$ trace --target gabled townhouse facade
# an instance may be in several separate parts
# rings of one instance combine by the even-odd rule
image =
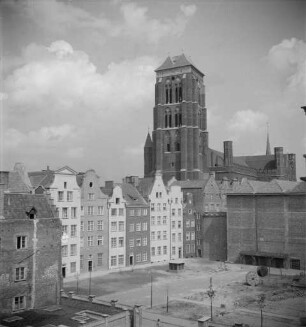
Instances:
[[[59,305],[61,282],[61,223],[59,218],[55,217],[52,202],[47,196],[39,194],[31,194],[28,185],[23,185],[22,179],[15,172],[0,172],[0,313],[7,313],[44,307],[50,305]]]
[[[170,232],[169,230],[170,238],[170,260],[174,259],[179,259],[183,258],[183,194],[180,186],[170,186],[169,189],[170,215]]]
[[[50,196],[56,207],[56,216],[60,218],[62,223],[62,237],[61,241],[62,245],[62,277],[74,277],[80,273],[80,239],[81,205],[81,194],[79,185],[77,183],[77,172],[67,166],[65,166],[57,170],[50,170],[48,166],[46,170],[35,172],[31,172],[28,174],[31,182],[36,194],[46,194]]]
[[[155,176],[151,190],[148,196],[150,205],[150,221],[151,243],[151,262],[169,261],[170,259],[170,199],[165,185],[164,184],[161,174],[157,172]]]
[[[150,263],[151,258],[150,253],[150,220],[149,205],[140,194],[136,188],[132,184],[123,182],[121,185],[124,197],[126,201],[126,265],[131,267],[138,265]]]
[[[109,249],[108,228],[108,212],[107,205],[108,197],[100,190],[100,178],[92,168],[84,173],[79,173],[77,176],[78,184],[81,188],[81,201],[80,254],[80,272],[82,273],[92,271],[107,270],[109,262],[108,247]]]
[[[108,220],[109,246],[109,269],[117,269],[122,268],[126,266],[126,201],[123,196],[122,188],[118,185],[116,185],[111,181],[105,181],[105,187],[101,188],[102,192],[108,195],[108,201],[107,205],[108,215]]]

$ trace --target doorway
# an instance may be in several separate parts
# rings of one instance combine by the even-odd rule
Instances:
[[[66,276],[66,267],[63,266],[62,269],[62,277],[65,278]]]
[[[198,257],[202,257],[202,254],[201,249],[198,249]]]
[[[130,266],[134,265],[133,264],[133,255],[131,255],[129,259],[130,263]]]

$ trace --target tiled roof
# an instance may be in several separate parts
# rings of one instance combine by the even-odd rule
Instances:
[[[299,182],[294,181],[280,180],[276,179],[271,181],[273,182],[271,183],[276,183],[282,190],[284,192],[290,191],[294,189],[299,183]]]
[[[8,190],[11,192],[25,193],[29,193],[31,190],[29,186],[25,184],[20,175],[17,171],[11,171],[13,172],[9,172],[8,186]]]
[[[48,187],[51,185],[54,179],[54,171],[50,170],[45,170],[43,171],[33,172],[29,172],[28,174],[33,187],[35,188],[41,185],[41,186]]]
[[[275,156],[273,155],[259,155],[255,156],[235,156],[233,159],[235,163],[240,164],[242,163],[247,166],[258,170],[261,169],[274,169],[276,168],[275,164]]]
[[[208,179],[203,179],[205,180],[195,180],[177,181],[172,184],[173,185],[177,185],[181,187],[182,189],[193,188],[204,188],[208,181]]]
[[[172,57],[168,56],[161,66],[158,67],[155,71],[155,72],[163,70],[177,68],[179,67],[192,66],[196,69],[203,75],[205,75],[197,68],[195,66],[191,61],[191,60],[186,58],[185,54],[180,54],[182,55],[175,56],[171,58]]]
[[[50,205],[47,199],[44,195],[28,194],[6,193],[4,195],[4,204],[3,215],[5,219],[29,219],[26,213],[30,211],[34,207],[36,210],[36,218],[53,218],[54,216]]]
[[[289,191],[289,193],[302,193],[306,194],[306,182],[302,181],[301,182],[297,182],[297,184],[294,188]]]
[[[139,180],[139,184],[137,188],[140,193],[144,198],[148,198],[149,194],[151,193],[154,181],[154,177],[146,177],[144,178],[140,178]]]
[[[132,184],[127,183],[123,183],[119,186],[121,186],[123,194],[124,199],[127,201],[127,205],[147,205],[147,203],[138,191]]]

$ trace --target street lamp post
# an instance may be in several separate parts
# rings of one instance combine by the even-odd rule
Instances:
[[[261,294],[259,295],[258,304],[260,309],[261,315],[261,327],[263,327],[263,312],[262,312],[265,305],[265,294]]]
[[[301,106],[301,109],[304,110],[306,116],[306,106]],[[305,177],[301,177],[300,179],[305,182],[306,182],[306,175]],[[303,155],[303,156],[305,159],[306,161],[306,154]],[[306,163],[305,161],[305,165],[306,167]]]
[[[212,282],[212,277],[210,277],[210,286],[207,292],[207,294],[210,299],[211,303],[211,321],[213,321],[213,316],[212,305],[213,297],[214,297],[216,292],[215,291],[214,289],[213,291]]]

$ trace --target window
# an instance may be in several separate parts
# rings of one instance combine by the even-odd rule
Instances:
[[[156,198],[158,198],[158,194],[160,193],[156,192]]]
[[[165,216],[163,216],[163,225],[166,225],[167,223],[167,217]]]
[[[71,244],[70,247],[70,256],[76,256],[77,254],[77,245],[75,244]]]
[[[131,209],[129,210],[130,216],[134,216],[135,214],[135,213],[134,209]]]
[[[112,267],[117,265],[117,257],[115,256],[111,256],[111,265]]]
[[[68,218],[68,208],[64,207],[62,209],[62,218]]]
[[[73,201],[73,192],[71,191],[67,191],[67,201]]]
[[[157,205],[157,211],[159,211],[160,213],[161,209],[161,204],[159,202]]]
[[[66,245],[62,245],[62,257],[67,257],[68,255],[68,246]]]
[[[80,238],[80,247],[84,247],[84,238],[82,235]]]
[[[161,216],[158,216],[157,219],[157,225],[161,225]]]
[[[116,198],[115,201],[116,204],[120,204],[120,198]]]
[[[88,246],[93,246],[94,245],[93,242],[93,236],[88,236],[87,241]]]
[[[136,262],[141,262],[141,254],[136,254]]]
[[[71,262],[70,265],[70,273],[75,273],[76,271],[76,262]]]
[[[195,232],[191,232],[191,240],[195,240]]]
[[[182,240],[182,234],[180,233],[178,233],[178,242],[181,242]]]
[[[69,234],[68,233],[68,226],[66,225],[62,225],[62,236],[65,235]]]
[[[90,182],[89,185],[90,188],[94,187],[93,186],[93,182]]]
[[[178,209],[178,216],[181,216],[182,214],[182,210],[180,209]]]
[[[141,246],[141,238],[137,239],[136,240],[136,246]]]
[[[151,203],[151,211],[154,211],[155,210],[155,206],[154,203]]]
[[[155,225],[155,217],[151,217],[151,225]]]
[[[71,237],[76,237],[77,235],[77,225],[71,225]]]
[[[67,182],[64,182],[64,189],[68,188],[67,187]]]
[[[195,227],[195,220],[193,218],[191,221],[191,227]]]
[[[166,255],[167,253],[167,246],[163,246],[163,254]]]
[[[85,207],[81,206],[81,215],[84,215],[84,208]]]
[[[197,231],[200,231],[201,229],[201,228],[200,224],[197,224]]]
[[[62,191],[58,191],[58,199],[59,203],[60,201],[64,201],[64,192]]]
[[[219,212],[220,210],[220,204],[216,204],[216,211]]]
[[[124,247],[124,237],[119,237],[119,243],[118,241],[119,245],[118,243],[119,247]]]
[[[155,247],[152,247],[151,250],[151,256],[155,256]]]
[[[98,215],[103,215],[104,213],[104,207],[102,206],[98,206]]]
[[[190,239],[190,232],[186,232],[186,240],[189,241]]]
[[[165,203],[163,203],[163,211],[166,211],[167,207],[167,204]]]
[[[155,240],[155,232],[151,232],[151,240]]]
[[[87,210],[88,208],[88,213],[87,211],[88,215],[94,215],[94,207],[92,206],[88,206]]]
[[[147,244],[147,237],[146,236],[142,238],[142,242],[143,246],[146,246]]]
[[[172,228],[175,228],[175,221],[172,221],[171,226],[172,224]]]
[[[130,239],[129,241],[129,245],[131,248],[134,247],[134,239]]]
[[[16,296],[18,297],[14,297],[13,308],[14,311],[19,310],[25,309],[26,307],[26,300],[25,296]]]
[[[298,259],[291,259],[290,262],[290,268],[293,269],[300,270],[300,260]]]
[[[88,200],[94,200],[94,193],[88,193]]]
[[[118,263],[120,266],[124,265],[124,255],[119,255],[118,258]]]
[[[117,246],[117,238],[113,237],[115,238],[111,238],[111,248],[116,248]]]
[[[111,222],[111,230],[112,232],[116,232],[117,230],[117,222]]]
[[[116,216],[117,214],[117,209],[116,208],[112,208],[111,210],[111,214],[112,216]]]
[[[119,231],[124,231],[125,230],[124,225],[124,221],[119,221]]]
[[[141,223],[137,223],[136,226],[136,231],[141,231]]]
[[[124,209],[123,208],[119,208],[119,216],[123,216],[124,214]]]
[[[186,244],[186,253],[190,253],[190,244]]]
[[[215,206],[212,202],[210,205],[210,209],[211,211],[215,211]]]
[[[81,221],[80,226],[81,231],[84,231],[84,221]]]
[[[16,243],[17,249],[22,249],[27,247],[27,240],[26,236],[17,236],[17,240],[16,238],[17,244]]]
[[[104,242],[103,241],[103,236],[102,235],[98,235],[97,238],[97,244],[98,246],[102,246]]]
[[[75,219],[76,217],[77,219],[77,208],[75,207],[71,207],[71,218]]]
[[[80,269],[83,269],[84,267],[84,256],[82,255],[80,255]]]
[[[26,279],[26,271],[25,267],[19,267],[15,269],[15,281],[21,281]]]
[[[201,244],[201,243],[200,239],[197,239],[197,245],[200,246]]]
[[[189,209],[188,212],[188,214],[192,214],[192,209]]]
[[[157,234],[157,240],[161,240],[161,231],[158,231]]]
[[[174,247],[172,247],[172,255],[175,255],[176,251],[176,248]]]
[[[178,221],[178,228],[182,228],[182,226],[181,221]]]
[[[208,204],[205,204],[205,208],[204,211],[207,212],[208,212]]]
[[[87,230],[89,231],[93,231],[94,229],[94,221],[88,221]]]
[[[141,209],[137,209],[136,211],[136,215],[139,216],[141,216]]]
[[[147,222],[144,222],[142,225],[142,227],[143,231],[147,231],[148,226]]]
[[[143,209],[143,214],[145,217],[148,213],[147,209]]]
[[[190,226],[190,220],[186,220],[186,227],[189,228]]]
[[[98,220],[97,223],[97,229],[98,231],[102,231],[104,229],[104,225],[103,220]]]
[[[167,231],[163,231],[163,240],[167,240]]]
[[[172,216],[175,216],[175,209],[172,209]]]
[[[144,262],[148,260],[147,257],[147,252],[144,252],[142,255],[142,261],[144,261]]]
[[[55,210],[55,216],[56,218],[60,218],[59,215],[59,209],[58,206]]]
[[[172,233],[172,241],[175,242],[176,240],[176,234],[174,233]]]
[[[157,255],[161,255],[161,246],[158,246],[157,249]]]
[[[191,244],[191,253],[194,253],[195,251],[195,244]]]
[[[103,253],[98,253],[97,256],[98,260],[97,261],[97,266],[102,266],[103,262]]]

